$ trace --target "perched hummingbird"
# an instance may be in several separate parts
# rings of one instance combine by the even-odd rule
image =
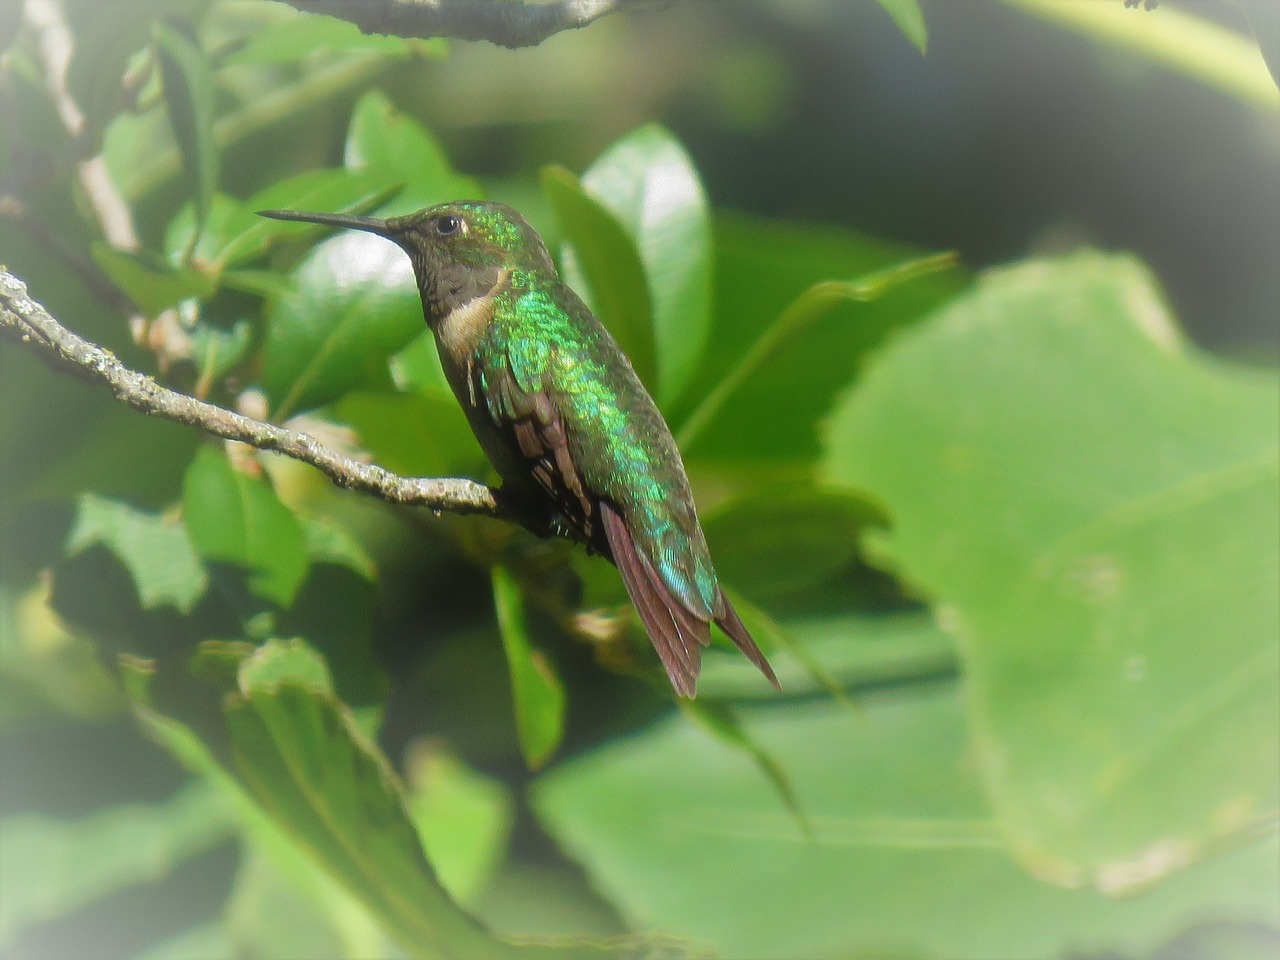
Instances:
[[[446,376],[480,444],[503,479],[502,495],[545,521],[547,532],[573,536],[613,561],[678,695],[692,698],[713,621],[777,688],[779,681],[718,583],[681,458],[667,424],[613,337],[559,276],[542,238],[516,210],[496,202],[458,201],[387,219],[289,211],[262,211],[267,217],[357,229],[377,234],[398,244],[411,257],[428,325],[433,331]]]

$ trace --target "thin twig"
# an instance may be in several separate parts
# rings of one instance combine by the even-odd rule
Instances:
[[[541,3],[525,3],[506,0],[365,0],[283,0],[300,10],[331,15],[353,23],[366,33],[385,34],[411,38],[445,37],[466,40],[483,40],[509,48],[534,46],[564,30],[581,28],[635,0],[551,0]]]
[[[125,367],[110,352],[77,336],[54,319],[45,308],[29,296],[24,282],[0,268],[0,333],[29,346],[47,362],[109,388],[117,399],[142,412],[201,429],[216,436],[275,452],[315,466],[340,487],[363,491],[391,503],[425,506],[437,511],[498,516],[520,522],[487,486],[461,478],[404,478],[375,465],[363,463],[334,451],[309,435],[247,417],[161,386],[149,377]]]

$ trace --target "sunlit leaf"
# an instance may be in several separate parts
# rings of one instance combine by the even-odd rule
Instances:
[[[166,234],[165,246],[168,255],[177,262],[189,248],[193,262],[221,270],[260,256],[276,239],[318,231],[318,227],[261,217],[256,212],[265,209],[287,209],[342,213],[360,213],[378,203],[396,189],[397,185],[385,183],[382,178],[371,171],[330,169],[310,171],[270,185],[243,202],[220,193],[213,196],[208,216],[199,237],[192,246],[196,223],[194,205],[184,206],[170,224]]]
[[[720,381],[706,391],[698,405],[680,427],[677,437],[683,449],[690,447],[737,390],[813,326],[835,307],[845,302],[870,302],[900,283],[953,266],[956,260],[952,253],[910,259],[849,281],[829,280],[818,282],[800,294],[756,340],[750,349]]]
[[[794,484],[783,487],[764,488],[724,504],[704,517],[704,529],[714,552],[719,576],[750,596],[760,598],[782,594],[804,587],[846,565],[856,555],[859,532],[879,518],[870,505],[844,491],[824,490],[808,485]]]
[[[658,376],[658,400],[669,403],[689,385],[709,336],[711,302],[712,240],[708,206],[698,174],[684,148],[667,130],[654,125],[640,128],[613,144],[583,175],[581,186],[615,216],[634,241],[647,278],[651,301]]]
[[[338,234],[320,243],[294,272],[295,290],[275,302],[270,309],[263,365],[263,383],[274,402],[273,418],[278,419],[327,403],[358,387],[382,383],[388,379],[387,359],[423,330],[422,306],[409,258],[391,242],[369,234],[351,231]]]
[[[1132,259],[1085,253],[993,272],[973,291],[886,350],[830,422],[826,477],[872,494],[889,512],[891,531],[873,543],[878,556],[934,599],[964,653],[981,763],[1003,829],[1023,864],[1054,881],[1120,890],[1150,883],[1276,820],[1280,799],[1280,502],[1280,397],[1274,377],[1234,370],[1187,347],[1173,324],[1148,273]]]
[[[484,462],[482,452],[454,397],[431,393],[415,394],[398,394],[358,391],[349,394],[336,405],[335,414],[342,421],[355,429],[361,446],[370,453],[378,464],[403,475],[416,476],[435,476],[455,472],[465,465],[473,467]]]
[[[227,699],[226,714],[236,766],[252,793],[292,833],[303,841],[340,881],[372,910],[413,957],[434,958],[460,953],[478,956],[503,956],[502,947],[456,908],[440,885],[424,856],[401,786],[385,757],[359,731],[350,715],[327,687],[323,662],[303,644],[271,642],[242,664],[238,694]]]
[[[968,278],[959,270],[947,270],[895,285],[884,286],[899,268],[939,263],[911,247],[835,228],[766,221],[719,213],[716,222],[716,271],[714,327],[710,345],[696,382],[718,393],[711,403],[716,413],[698,427],[690,455],[725,461],[750,461],[807,467],[821,451],[818,426],[858,370],[866,354],[893,331],[913,323],[961,288]],[[831,278],[874,278],[873,284],[854,279],[850,292],[859,292],[858,298],[824,294]],[[861,302],[862,295],[882,293],[869,302]]]

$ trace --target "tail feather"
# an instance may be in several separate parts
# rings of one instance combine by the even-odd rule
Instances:
[[[599,505],[604,529],[615,564],[673,686],[679,695],[690,698],[696,695],[696,682],[701,663],[701,648],[710,642],[710,626],[683,607],[657,575],[649,561],[638,551],[622,517],[612,505],[605,502]]]
[[[693,699],[701,663],[702,648],[710,643],[710,623],[687,608],[662,579],[646,556],[638,550],[622,516],[612,504],[601,501],[600,510],[605,535],[614,561],[629,595],[678,695]],[[720,592],[714,619],[735,644],[775,687],[781,689],[776,676],[728,599]]]
[[[769,681],[774,688],[781,691],[781,686],[771,666],[753,639],[727,596],[721,591],[719,596],[720,608],[717,612],[716,622],[735,645],[761,672]]]

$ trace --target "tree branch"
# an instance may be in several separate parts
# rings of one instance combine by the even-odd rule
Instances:
[[[283,0],[299,10],[326,14],[349,21],[366,33],[386,34],[414,38],[444,37],[467,40],[483,40],[509,48],[536,46],[557,32],[583,27],[635,0],[551,0],[541,3],[527,3],[510,0]]]
[[[161,386],[149,377],[125,367],[110,352],[79,337],[58,323],[41,304],[29,297],[25,283],[5,270],[0,268],[0,333],[29,346],[52,366],[63,368],[88,380],[107,386],[117,399],[142,412],[201,429],[217,436],[275,452],[312,465],[323,472],[338,486],[367,492],[390,503],[425,506],[437,511],[494,516],[524,522],[505,508],[493,489],[470,480],[455,478],[404,478],[375,465],[362,463],[335,451],[308,435],[241,415]]]

